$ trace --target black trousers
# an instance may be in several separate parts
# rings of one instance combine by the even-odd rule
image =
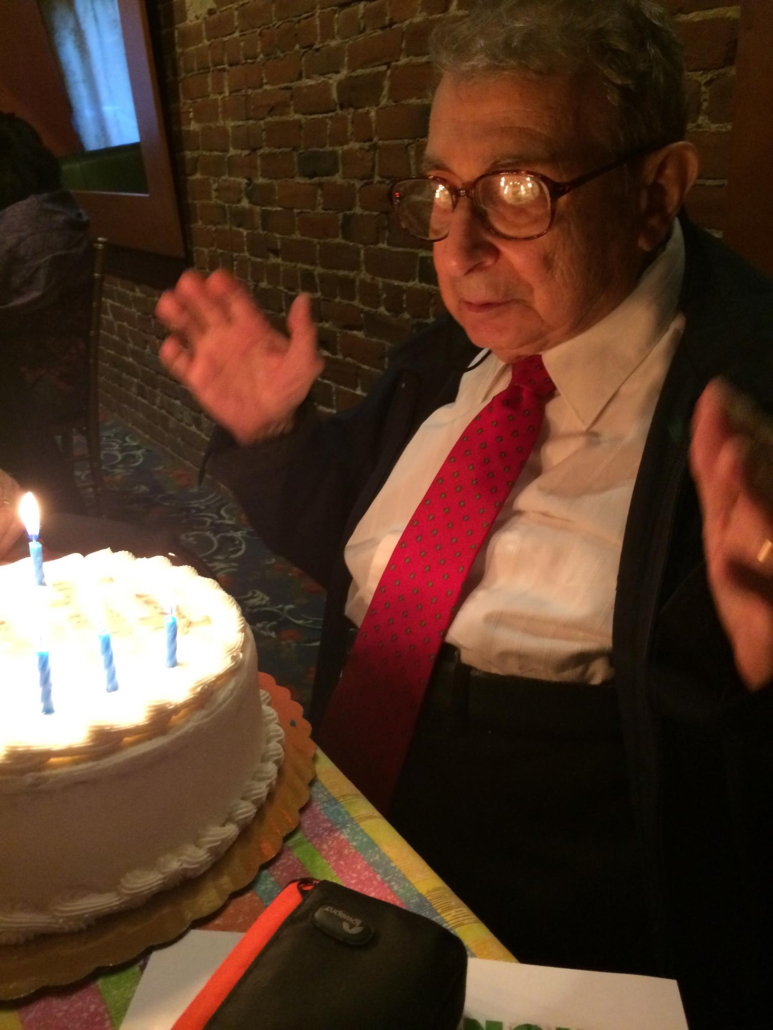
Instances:
[[[405,766],[388,813],[389,820],[430,865],[518,959],[524,962],[623,972],[653,973],[654,960],[644,906],[615,690],[612,685],[594,686],[538,681],[484,674],[458,663],[456,650],[445,646],[433,676]]]

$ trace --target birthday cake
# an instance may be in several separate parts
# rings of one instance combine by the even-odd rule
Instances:
[[[137,559],[125,552],[102,551],[86,556],[72,555],[45,564],[46,586],[36,586],[29,559],[0,568],[0,944],[16,944],[39,934],[79,930],[105,915],[144,904],[153,895],[206,871],[253,818],[274,784],[283,754],[283,733],[267,696],[258,690],[256,645],[235,601],[210,580],[161,558]]]

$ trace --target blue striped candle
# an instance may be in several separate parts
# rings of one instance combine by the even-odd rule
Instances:
[[[172,605],[165,619],[167,652],[166,663],[166,668],[173,668],[177,666],[177,629],[176,606]]]
[[[29,547],[36,583],[39,587],[45,585],[42,555],[42,546],[38,539],[40,531],[40,514],[37,502],[33,494],[29,492],[23,496],[19,505],[19,515],[26,529],[29,539]]]
[[[100,650],[106,675],[106,686],[107,692],[113,692],[118,690],[118,684],[115,669],[110,633],[106,631],[99,633]]]
[[[84,604],[90,621],[97,631],[100,651],[106,679],[106,692],[116,692],[119,687],[115,667],[111,636],[109,629],[106,609],[102,595],[100,582],[96,579],[86,581],[80,586],[83,593]]]
[[[52,690],[49,657],[49,651],[42,650],[37,652],[39,679],[41,694],[42,713],[46,714],[53,714],[54,710],[52,699]]]
[[[29,544],[30,555],[31,555],[36,584],[40,586],[45,585],[42,554],[42,546],[36,536],[31,536]]]

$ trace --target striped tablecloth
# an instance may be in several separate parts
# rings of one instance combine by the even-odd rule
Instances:
[[[435,875],[424,862],[322,753],[316,752],[317,779],[312,786],[310,803],[303,810],[299,828],[288,837],[281,852],[259,872],[252,890],[241,894],[203,926],[209,930],[245,931],[288,881],[303,876],[329,879],[422,914],[450,927],[460,936],[473,956],[496,959],[513,958]],[[100,976],[73,988],[49,992],[18,1006],[0,1004],[0,1030],[118,1030],[145,968],[143,962]]]

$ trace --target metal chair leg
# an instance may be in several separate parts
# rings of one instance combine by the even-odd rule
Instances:
[[[70,468],[74,470],[74,430],[68,426],[61,428],[60,434],[61,440],[61,451]]]

